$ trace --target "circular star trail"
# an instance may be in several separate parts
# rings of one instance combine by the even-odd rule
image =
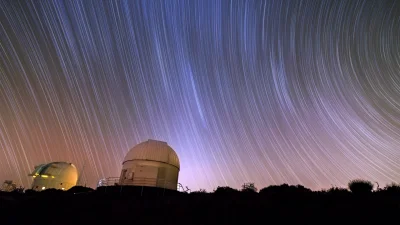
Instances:
[[[10,179],[28,188],[31,181],[27,175],[38,164],[53,161],[68,161],[77,165],[82,176],[81,183],[94,187],[100,178],[119,176],[122,159],[129,148],[148,139],[164,140],[177,151],[181,161],[180,183],[194,190],[201,188],[209,190],[225,185],[238,188],[245,182],[253,182],[260,188],[274,184],[301,184],[313,189],[343,186],[351,179],[360,178],[383,184],[400,181],[400,1],[282,1],[217,1],[213,0],[161,1],[24,1],[0,0],[0,179]]]

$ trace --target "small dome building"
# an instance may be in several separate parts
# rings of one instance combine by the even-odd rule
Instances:
[[[33,182],[31,188],[32,190],[41,191],[47,189],[54,189],[67,190],[76,185],[78,180],[78,172],[76,168],[72,163],[62,162],[51,162],[53,163],[43,164],[35,167],[35,171],[28,175],[33,177]]]
[[[131,149],[129,151],[126,155],[122,164],[122,169],[119,181],[119,185],[146,186],[164,188],[173,190],[177,190],[179,172],[180,170],[180,164],[178,156],[172,148],[165,142],[154,140],[148,140],[137,145]]]

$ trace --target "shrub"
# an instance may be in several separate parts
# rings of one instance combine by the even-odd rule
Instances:
[[[297,185],[295,186],[293,185],[283,184],[278,186],[276,185],[272,185],[264,188],[260,190],[260,194],[267,195],[280,195],[284,194],[285,195],[290,194],[294,194],[307,193],[312,192],[311,190],[301,185]]]
[[[273,195],[286,192],[288,190],[289,186],[287,184],[283,184],[279,186],[275,185],[271,185],[267,187],[261,189],[259,193],[265,195]]]
[[[353,180],[348,183],[348,187],[351,191],[352,193],[357,194],[362,194],[371,193],[373,189],[374,186],[372,182],[365,180],[360,179],[357,179]]]
[[[40,193],[46,195],[59,195],[63,194],[63,191],[58,189],[50,188],[48,189],[46,189],[38,193]]]
[[[257,192],[257,188],[255,187],[254,183],[246,183],[242,185],[242,190],[240,191],[245,192],[250,192],[255,193]]]
[[[339,187],[332,187],[326,191],[329,193],[338,194],[344,193],[342,194],[349,193],[348,189]]]
[[[92,188],[80,186],[75,186],[73,187],[68,190],[67,191],[67,192],[72,193],[88,193],[94,191]]]
[[[192,194],[208,194],[208,192],[204,189],[199,189],[199,190],[191,192],[189,193]]]
[[[228,195],[237,193],[239,191],[237,190],[227,186],[223,187],[218,186],[216,190],[213,192],[216,194],[228,194]]]
[[[305,193],[312,192],[312,190],[303,186],[304,185],[298,185],[294,186],[290,186],[295,188],[293,189],[297,191],[295,192],[300,192]]]
[[[400,185],[395,183],[393,183],[388,185],[383,189],[386,191],[392,193],[400,193]]]
[[[27,195],[34,195],[38,193],[40,193],[32,189],[27,189],[23,192]]]

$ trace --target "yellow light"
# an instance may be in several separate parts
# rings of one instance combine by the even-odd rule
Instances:
[[[48,175],[41,175],[41,177],[46,178],[48,178]]]
[[[55,178],[55,176],[51,176],[51,178]]]
[[[35,176],[34,174],[33,178],[37,177]]]
[[[62,188],[62,190],[65,190],[65,188]]]
[[[42,187],[42,190],[46,189],[44,188],[46,187]]]

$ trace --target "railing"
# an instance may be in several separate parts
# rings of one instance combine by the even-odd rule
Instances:
[[[119,177],[108,177],[110,178],[101,179],[98,183],[97,187],[112,186],[122,185],[137,186],[147,186],[164,188],[168,188],[170,189],[174,187],[175,185],[174,183],[166,180],[166,179],[146,178],[140,178],[126,179],[121,182]]]
[[[97,187],[108,186],[114,186],[119,184],[119,179],[121,178],[117,177],[108,177],[110,178],[105,178],[100,180],[97,185]]]

